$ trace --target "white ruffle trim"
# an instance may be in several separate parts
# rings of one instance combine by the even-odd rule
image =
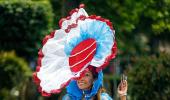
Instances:
[[[71,19],[69,20],[67,20],[63,21],[62,26],[61,24],[62,28],[61,26],[62,29],[67,29],[68,25],[70,25],[74,23],[76,24],[76,22],[77,18],[78,18],[82,15],[88,17],[88,15],[84,9],[82,8],[81,8],[77,11],[79,12],[75,12],[71,15]]]
[[[80,8],[78,12],[74,12],[72,15],[70,20],[65,20],[62,24],[62,26],[60,30],[56,30],[53,38],[49,39],[44,45],[42,49],[43,54],[44,56],[41,61],[41,66],[39,72],[37,72],[37,76],[40,80],[40,86],[42,87],[42,91],[49,93],[53,90],[61,89],[61,85],[63,85],[63,83],[67,83],[71,78],[80,76],[80,72],[86,67],[89,65],[85,65],[85,66],[81,71],[77,73],[72,73],[70,69],[69,62],[69,58],[66,54],[64,50],[64,46],[72,39],[80,36],[80,26],[84,26],[85,28],[89,28],[84,24],[89,23],[90,23],[97,20],[93,19],[86,19],[82,21],[80,20],[78,21],[78,25],[76,28],[72,28],[69,33],[67,33],[64,31],[67,27],[69,25],[73,23],[76,23],[76,19],[81,15],[88,16],[88,15],[83,8]],[[94,66],[97,67],[101,66],[105,61],[105,59],[110,53],[106,55],[105,56],[104,58],[99,60],[95,59],[92,60],[89,64]]]

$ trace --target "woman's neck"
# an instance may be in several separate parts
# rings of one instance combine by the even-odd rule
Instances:
[[[91,89],[86,89],[88,90],[82,90],[83,92],[83,94],[86,94],[84,95],[89,94],[91,93]]]

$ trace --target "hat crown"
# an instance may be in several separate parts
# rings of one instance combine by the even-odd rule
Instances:
[[[69,65],[72,72],[77,72],[81,71],[81,69],[85,67],[85,65],[89,64],[90,62],[93,58],[96,52],[96,45],[97,47],[95,39],[91,38],[87,38],[89,39],[84,40],[77,45],[76,46],[71,52],[69,59]]]

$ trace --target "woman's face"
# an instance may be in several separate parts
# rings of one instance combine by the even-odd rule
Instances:
[[[92,85],[93,85],[93,81],[94,81],[93,75],[91,71],[87,71],[83,77],[78,80],[77,79],[77,84],[80,89],[85,90],[91,89]]]

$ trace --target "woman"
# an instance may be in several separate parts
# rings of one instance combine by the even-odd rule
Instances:
[[[91,15],[89,16],[84,9],[83,10],[84,5],[80,5],[79,10],[78,8],[74,9],[70,12],[70,16],[63,18],[59,21],[60,29],[56,30],[49,35],[46,36],[43,41],[43,47],[39,51],[38,64],[36,68],[36,72],[33,74],[34,82],[38,85],[40,93],[44,96],[50,96],[51,94],[60,93],[63,88],[67,87],[68,96],[67,94],[64,98],[75,98],[72,100],[78,100],[84,98],[88,100],[92,98],[97,99],[107,98],[110,99],[110,97],[104,91],[102,83],[103,77],[102,71],[108,64],[111,59],[115,58],[117,49],[116,41],[115,36],[115,31],[113,27],[111,22],[107,19],[102,18],[101,16]],[[120,84],[118,91],[122,97],[124,96],[127,90]],[[127,88],[127,84],[125,80],[126,86]]]
[[[86,71],[86,72],[83,77],[77,80],[75,80],[71,81],[69,85],[67,87],[67,93],[63,98],[62,100],[112,100],[112,98],[107,94],[105,88],[104,90],[102,82],[103,80],[103,75],[101,70],[99,73],[96,72],[95,67],[91,66],[89,66],[85,69]],[[123,84],[119,84],[118,91],[119,97],[120,95],[120,100],[126,100],[127,87],[127,83],[126,80],[123,80]]]

